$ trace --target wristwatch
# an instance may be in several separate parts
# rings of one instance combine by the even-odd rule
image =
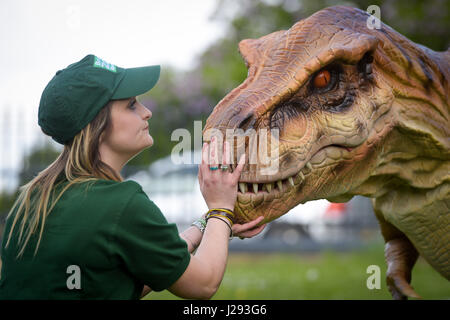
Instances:
[[[206,220],[203,218],[199,218],[198,220],[194,221],[191,225],[196,227],[199,228],[199,229],[203,234],[206,227]]]

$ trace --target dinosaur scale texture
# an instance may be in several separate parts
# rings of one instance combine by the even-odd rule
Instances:
[[[243,40],[238,46],[248,68],[248,78],[219,102],[208,119],[204,130],[215,128],[224,132],[228,129],[279,129],[278,155],[279,171],[273,175],[261,175],[262,164],[247,164],[241,176],[236,211],[240,223],[265,215],[265,223],[276,219],[300,203],[324,198],[334,202],[346,202],[355,195],[370,197],[386,243],[385,254],[388,265],[387,284],[394,298],[419,297],[410,285],[411,271],[419,254],[446,279],[450,281],[450,144],[449,107],[450,51],[436,52],[411,41],[383,23],[380,29],[368,29],[366,22],[370,15],[358,9],[339,6],[324,9],[297,23],[288,30],[278,31],[260,38]]]

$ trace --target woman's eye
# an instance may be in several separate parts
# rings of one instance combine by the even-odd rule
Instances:
[[[133,100],[130,104],[130,106],[128,106],[132,109],[135,109],[135,106],[136,100]]]
[[[313,84],[314,88],[322,89],[328,86],[331,80],[331,73],[327,70],[322,70],[315,76],[313,80]]]

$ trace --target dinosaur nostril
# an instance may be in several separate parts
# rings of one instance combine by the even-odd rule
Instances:
[[[250,113],[242,120],[238,126],[238,128],[243,129],[244,131],[250,128],[252,128],[255,122],[255,120],[252,113]]]

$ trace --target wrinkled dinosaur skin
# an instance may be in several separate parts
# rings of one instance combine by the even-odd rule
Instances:
[[[449,107],[450,51],[436,52],[411,41],[383,23],[380,29],[368,29],[366,22],[369,15],[358,9],[339,6],[324,9],[297,23],[288,30],[278,31],[257,39],[249,39],[239,42],[239,49],[248,69],[248,78],[219,102],[208,119],[204,130],[215,128],[225,133],[226,129],[279,129],[279,172],[273,175],[260,175],[262,165],[246,164],[240,178],[240,189],[235,209],[238,222],[243,223],[262,215],[266,218],[262,223],[269,222],[283,215],[298,204],[317,199],[327,199],[333,202],[346,202],[356,195],[370,197],[386,243],[385,255],[388,266],[387,277],[388,288],[395,299],[419,297],[409,284],[413,267],[419,254],[446,279],[450,279],[449,251],[450,247],[450,140]],[[326,69],[332,71],[331,84],[324,89],[313,88],[313,80],[319,71]],[[254,183],[258,183],[257,194],[252,187]],[[282,181],[280,190],[278,180]]]

